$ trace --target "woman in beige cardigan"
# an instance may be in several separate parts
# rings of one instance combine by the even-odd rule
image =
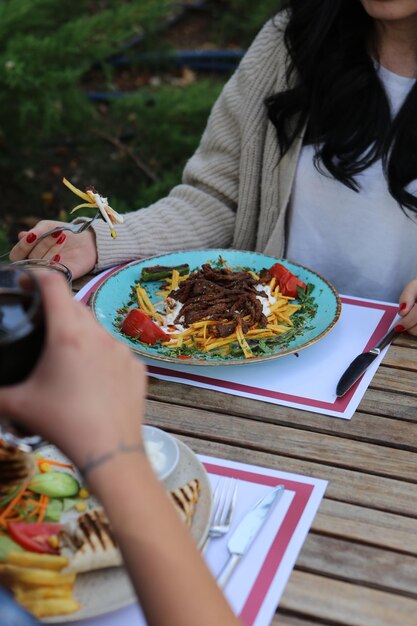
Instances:
[[[222,247],[257,250],[276,257],[286,256],[321,271],[341,291],[366,297],[399,301],[403,327],[417,335],[417,220],[417,199],[413,184],[417,177],[412,156],[417,150],[412,112],[417,90],[414,83],[417,72],[417,0],[289,0],[288,7],[262,29],[213,108],[199,147],[185,167],[182,183],[151,207],[127,214],[115,241],[109,238],[107,227],[103,222],[81,235],[36,243],[38,236],[56,223],[43,220],[31,231],[22,233],[10,259],[59,256],[72,270],[75,276],[134,259],[177,250]]]

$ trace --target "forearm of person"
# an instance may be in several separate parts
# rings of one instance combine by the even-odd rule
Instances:
[[[110,239],[108,229],[104,223],[97,223],[95,230],[97,246],[97,261],[96,270],[132,260],[184,249],[200,249],[229,247],[232,241],[235,217],[235,211],[223,201],[210,195],[207,190],[202,190],[192,186],[183,184],[173,189],[170,195],[151,206],[126,215],[124,224],[117,227],[117,240]]]
[[[91,472],[90,485],[105,507],[141,605],[150,626],[212,626],[217,623],[226,626],[235,626],[239,624],[206,566],[187,529],[180,519],[143,453],[119,455]]]

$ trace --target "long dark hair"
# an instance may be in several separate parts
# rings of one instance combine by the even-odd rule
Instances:
[[[291,86],[288,90],[269,97],[266,101],[269,118],[276,127],[282,155],[286,152],[306,123],[305,143],[315,146],[315,165],[322,172],[323,164],[333,177],[355,191],[360,191],[356,176],[377,160],[381,159],[391,195],[397,200],[401,207],[417,213],[417,198],[406,190],[406,186],[417,177],[417,84],[412,88],[395,119],[391,120],[390,108],[384,88],[374,70],[378,52],[373,49],[373,21],[363,8],[360,0],[288,0],[285,5],[290,17],[284,34],[290,61],[287,79]]]

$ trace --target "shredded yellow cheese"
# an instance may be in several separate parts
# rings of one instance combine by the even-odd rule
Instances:
[[[107,198],[103,197],[91,189],[87,189],[85,193],[76,187],[65,178],[63,178],[63,183],[76,195],[85,201],[85,202],[78,205],[71,210],[72,213],[82,208],[97,208],[104,220],[109,226],[112,238],[116,238],[117,236],[116,230],[114,229],[113,225],[117,223],[123,223],[123,217],[110,207],[108,203]]]

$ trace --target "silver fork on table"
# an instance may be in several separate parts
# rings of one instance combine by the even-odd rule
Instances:
[[[51,235],[58,232],[65,231],[69,231],[75,234],[79,234],[87,230],[91,226],[92,222],[96,220],[100,216],[100,212],[97,212],[95,216],[91,218],[79,218],[70,223],[54,228],[44,233],[37,238],[37,243],[42,240]],[[0,254],[0,259],[4,258],[10,255],[11,249],[9,251],[1,255]]]
[[[212,538],[219,538],[225,535],[229,531],[232,517],[236,501],[238,484],[236,479],[219,479],[216,485],[213,496],[213,507],[210,520],[210,525],[207,538],[202,548],[203,553]]]

